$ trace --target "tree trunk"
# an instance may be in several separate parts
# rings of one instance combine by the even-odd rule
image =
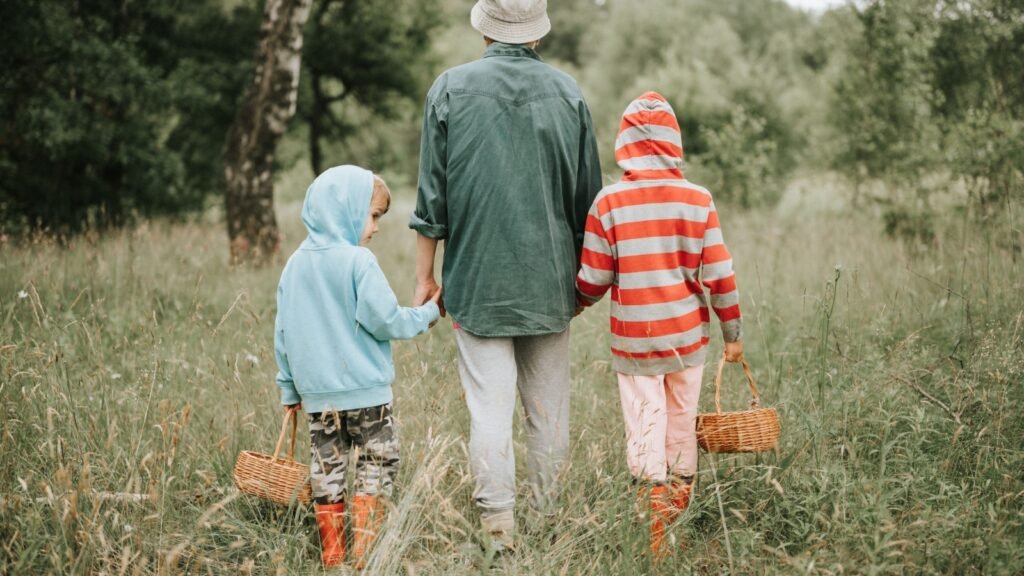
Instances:
[[[250,262],[261,265],[279,250],[279,236],[273,204],[272,166],[276,146],[295,111],[300,68],[304,26],[309,14],[312,0],[266,0],[253,81],[246,90],[239,109],[228,135],[225,152],[225,168],[226,187],[225,203],[232,263]]]
[[[308,142],[311,166],[314,177],[318,176],[322,170],[323,157],[321,145],[321,140],[323,136],[323,124],[325,120],[325,114],[329,113],[330,103],[325,93],[324,83],[324,75],[314,62],[309,62],[307,68],[310,78],[310,83],[312,95],[312,105],[306,118],[308,129]],[[309,36],[311,43],[316,43],[323,32],[326,16],[335,0],[318,0],[315,10],[311,18]]]
[[[318,176],[322,170],[322,151],[320,146],[322,121],[327,108],[323,91],[322,78],[318,71],[311,68],[312,108],[308,119],[310,161],[314,176]]]

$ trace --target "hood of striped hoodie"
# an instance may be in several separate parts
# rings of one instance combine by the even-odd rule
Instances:
[[[665,98],[657,92],[647,92],[631,102],[623,114],[615,146],[615,155],[618,165],[625,171],[624,180],[683,179],[682,169],[683,153],[680,128],[675,113]]]

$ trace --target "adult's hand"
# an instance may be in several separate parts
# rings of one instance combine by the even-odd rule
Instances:
[[[434,277],[434,261],[438,240],[417,234],[417,250],[415,267],[417,283],[414,293],[413,306],[420,306],[433,298],[441,289]],[[447,315],[442,301],[438,295],[438,306],[442,317]]]
[[[735,342],[727,342],[725,345],[725,360],[728,362],[741,362],[743,359],[743,346],[742,341],[737,341]]]
[[[437,305],[442,315],[444,314],[443,301],[442,299],[443,295],[443,288],[439,287],[434,294],[430,297],[430,301]],[[433,328],[433,326],[437,324],[437,320],[433,321],[435,322],[430,323],[429,328]]]
[[[419,280],[414,291],[413,306],[420,306],[431,300],[435,301],[439,307],[441,316],[444,317],[446,314],[441,294],[442,288],[433,278]]]

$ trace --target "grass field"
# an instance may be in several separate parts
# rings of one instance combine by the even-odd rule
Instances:
[[[608,362],[606,305],[588,311],[573,323],[572,461],[564,476],[564,506],[553,523],[537,521],[520,505],[521,550],[512,557],[487,558],[479,551],[465,445],[468,428],[449,323],[443,322],[426,337],[396,344],[396,395],[404,465],[393,510],[367,572],[374,574],[751,574],[774,573],[855,574],[1024,574],[1024,281],[1019,226],[1010,214],[985,230],[973,218],[960,216],[941,222],[935,244],[919,248],[885,237],[878,215],[817,201],[818,183],[794,187],[778,212],[722,213],[726,236],[736,259],[744,311],[746,351],[767,404],[778,407],[784,431],[776,454],[702,457],[695,502],[672,533],[688,547],[656,568],[643,556],[647,535],[634,510],[616,390]],[[151,224],[128,231],[73,239],[65,249],[43,239],[29,245],[0,244],[0,574],[297,574],[321,571],[312,512],[302,507],[278,508],[234,493],[230,474],[240,449],[271,450],[281,423],[272,346],[275,289],[281,265],[262,270],[228,270],[225,231],[216,223]],[[402,300],[411,296],[413,236],[406,228],[407,199],[386,217],[372,246]],[[295,201],[280,206],[287,254],[303,237]],[[747,399],[737,372],[722,395],[736,409]],[[710,370],[702,397],[704,409],[713,404]],[[301,460],[308,461],[308,441],[300,443]],[[722,349],[717,333],[712,356]]]

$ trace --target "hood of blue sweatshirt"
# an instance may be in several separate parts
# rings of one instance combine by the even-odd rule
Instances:
[[[340,166],[328,170],[316,178],[307,191],[302,213],[308,236],[288,260],[278,287],[275,329],[275,356],[278,367],[277,379],[283,404],[290,405],[301,402],[308,413],[363,408],[391,402],[394,373],[390,340],[411,338],[424,331],[438,316],[438,308],[433,302],[413,309],[400,306],[372,252],[359,244],[370,209],[373,186],[373,173],[354,166]]]
[[[310,250],[325,249],[341,245],[348,246],[359,245],[370,208],[373,186],[373,173],[357,166],[346,165],[331,168],[319,175],[307,190],[302,211],[302,220],[309,233],[299,249]]]

